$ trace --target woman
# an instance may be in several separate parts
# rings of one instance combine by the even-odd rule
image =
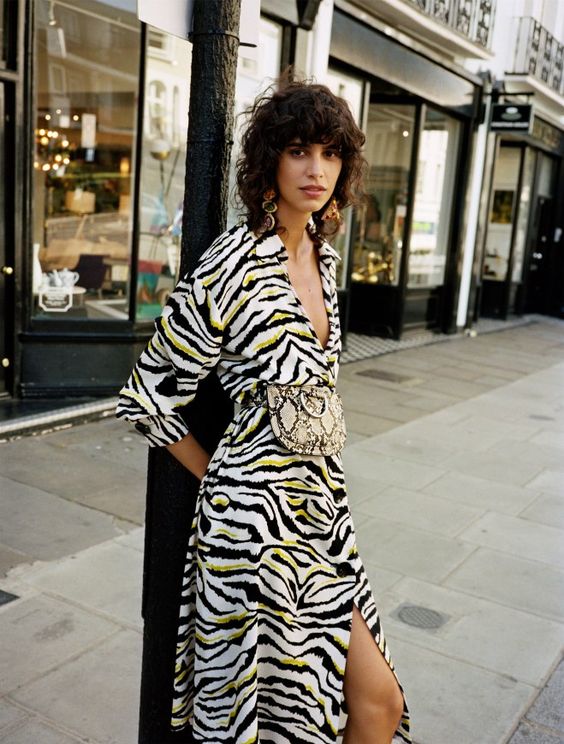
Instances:
[[[135,422],[153,446],[164,446],[201,481],[189,541],[180,614],[171,727],[191,726],[195,742],[258,742],[332,744],[338,740],[340,712],[348,713],[344,744],[385,744],[410,741],[407,705],[392,663],[368,580],[358,553],[346,493],[340,454],[306,456],[287,449],[274,435],[263,393],[267,384],[335,386],[341,349],[335,273],[337,254],[323,238],[329,224],[339,221],[339,209],[350,203],[361,178],[363,137],[345,102],[322,85],[295,82],[255,101],[243,138],[237,176],[239,193],[247,212],[247,222],[223,233],[203,255],[192,275],[181,280],[156,323],[156,332],[121,393],[118,415]],[[223,386],[239,407],[211,458],[190,433],[178,410],[194,398],[198,382],[215,367]]]

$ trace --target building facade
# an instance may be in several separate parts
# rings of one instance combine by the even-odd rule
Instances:
[[[307,0],[262,0],[258,47],[241,47],[237,74],[235,142],[247,106],[289,63],[346,98],[366,136],[367,180],[364,204],[348,212],[334,246],[340,251],[339,286],[342,326],[349,331],[399,338],[413,328],[425,327],[449,334],[483,316],[506,317],[510,313],[541,312],[564,317],[562,226],[564,98],[562,77],[564,6],[556,0]],[[2,394],[17,397],[58,397],[114,394],[152,332],[154,321],[177,279],[190,89],[190,43],[138,21],[135,0],[0,0],[0,174],[0,205],[4,218],[0,232]],[[494,102],[533,107],[528,129],[489,131]],[[233,224],[240,214],[233,198],[228,219]]]

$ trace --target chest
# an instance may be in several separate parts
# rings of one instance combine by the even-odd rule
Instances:
[[[316,335],[322,346],[325,347],[328,341],[330,329],[321,276],[317,258],[304,265],[297,265],[291,261],[287,261],[287,269],[292,289],[307,318],[311,324]]]

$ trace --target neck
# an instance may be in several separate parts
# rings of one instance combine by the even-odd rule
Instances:
[[[307,237],[306,226],[310,217],[310,213],[297,212],[285,208],[285,205],[279,205],[277,216],[278,222],[284,229],[280,236],[290,257],[295,260],[304,252],[310,253],[311,245]]]

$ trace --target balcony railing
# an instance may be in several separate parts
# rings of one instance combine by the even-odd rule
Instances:
[[[489,50],[492,34],[496,0],[405,0],[435,20],[458,32],[474,43],[479,45]]]
[[[515,49],[514,68],[508,72],[516,74],[529,75],[536,78],[560,95],[564,95],[564,80],[563,76],[564,54],[564,44],[555,39],[552,34],[532,17],[518,17],[517,22],[517,41]]]

